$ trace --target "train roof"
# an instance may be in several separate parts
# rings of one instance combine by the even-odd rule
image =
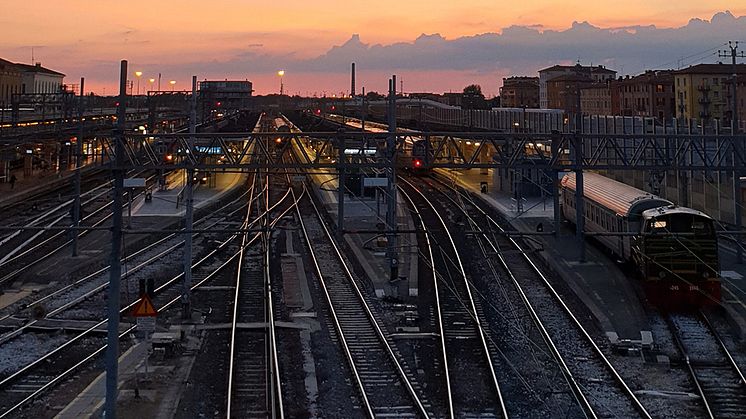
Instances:
[[[628,217],[632,215],[638,215],[643,211],[650,208],[668,206],[673,205],[673,203],[657,196],[626,184],[606,177],[596,173],[583,172],[583,188],[585,197],[613,211],[618,215]],[[564,187],[574,191],[576,186],[575,177],[575,172],[570,172],[565,175],[561,182]]]
[[[691,208],[675,206],[671,205],[671,206],[655,208],[647,210],[642,213],[644,219],[648,219],[658,217],[663,215],[680,214],[689,214],[706,218],[711,219],[710,216],[700,211]]]

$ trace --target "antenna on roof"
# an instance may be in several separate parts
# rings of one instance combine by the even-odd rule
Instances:
[[[31,46],[31,64],[33,65],[35,61],[34,54],[34,48],[35,47]]]

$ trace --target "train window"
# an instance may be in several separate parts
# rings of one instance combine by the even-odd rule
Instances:
[[[652,225],[654,229],[662,229],[666,228],[667,224],[667,221],[663,220],[655,220]]]

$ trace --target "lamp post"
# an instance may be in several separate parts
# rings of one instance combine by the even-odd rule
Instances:
[[[153,91],[153,85],[155,81],[155,78],[151,78],[147,81],[149,81],[149,90],[152,91]]]
[[[277,73],[280,78],[280,94],[282,97],[284,89],[283,82],[283,77],[285,73],[285,70],[279,70]]]
[[[174,89],[176,82],[175,80],[170,80],[169,83],[171,86],[171,90],[173,93]]]
[[[139,96],[140,93],[139,88],[139,81],[141,77],[144,74],[140,71],[137,71],[134,73],[137,79],[137,95]]]

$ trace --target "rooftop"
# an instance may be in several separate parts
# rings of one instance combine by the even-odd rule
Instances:
[[[572,66],[560,65],[556,65],[546,68],[539,70],[539,73],[544,72],[555,71],[559,71],[574,70],[579,72],[588,73],[597,73],[616,74],[616,71],[608,69],[602,65],[594,66],[584,66],[577,64]]]
[[[718,64],[700,64],[688,67],[688,68],[672,72],[676,75],[685,74],[725,74],[729,75],[733,74],[733,68],[731,64],[716,63]],[[736,64],[736,72],[739,74],[746,74],[746,64]]]
[[[18,63],[14,63],[14,65],[24,72],[33,72],[42,73],[64,77],[65,74],[43,67],[40,62],[33,65]]]

